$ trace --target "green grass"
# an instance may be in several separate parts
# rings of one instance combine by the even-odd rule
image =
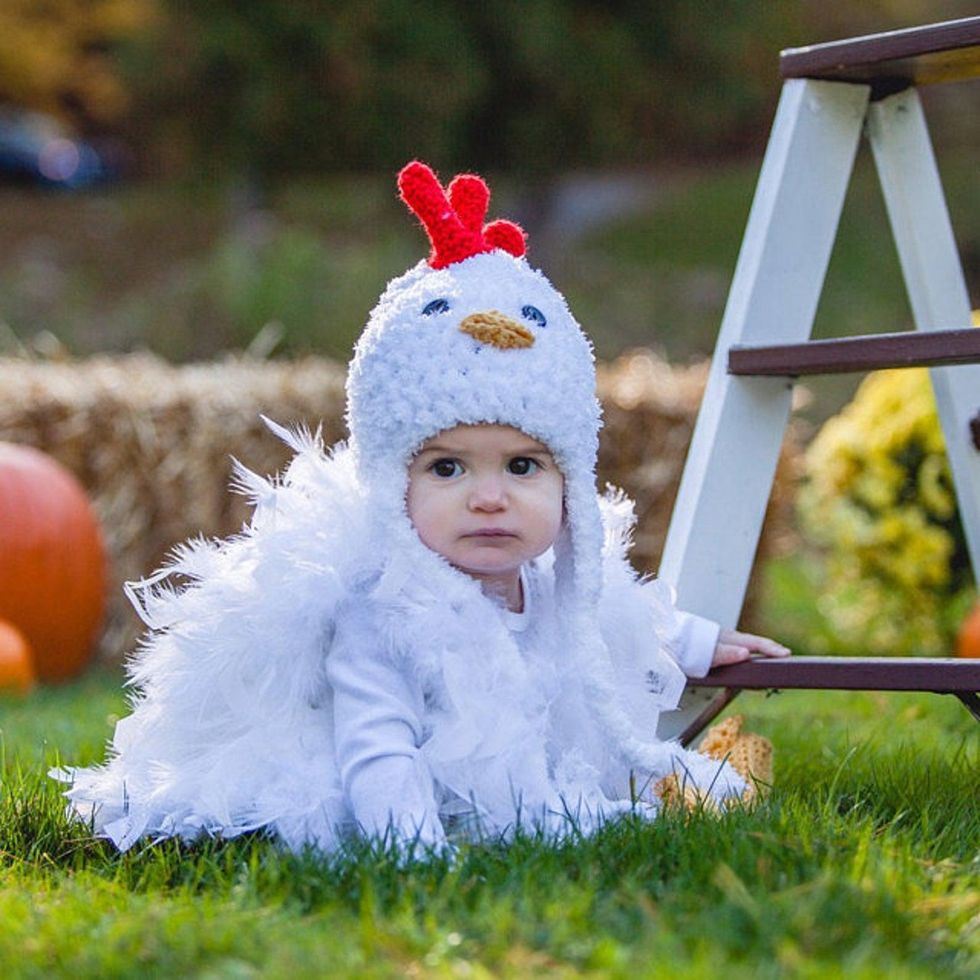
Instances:
[[[115,673],[96,671],[75,685],[40,691],[24,701],[0,700],[4,760],[0,823],[0,976],[447,976],[741,976],[969,977],[980,967],[980,818],[976,790],[979,753],[975,725],[956,702],[932,696],[787,693],[773,698],[744,694],[737,706],[777,747],[777,779],[771,801],[755,810],[611,825],[594,838],[554,847],[523,837],[508,848],[489,844],[464,848],[457,861],[395,863],[391,854],[365,846],[335,858],[286,855],[262,837],[181,847],[169,841],[121,855],[64,820],[56,786],[43,775],[47,764],[92,760],[124,706]]]

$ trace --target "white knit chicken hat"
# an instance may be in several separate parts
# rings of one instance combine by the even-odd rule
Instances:
[[[562,589],[573,587],[578,599],[594,608],[599,585],[602,530],[595,489],[595,467],[600,423],[592,348],[560,293],[524,259],[526,237],[518,225],[500,220],[484,226],[490,192],[481,177],[458,175],[444,192],[431,168],[417,161],[406,165],[397,178],[402,198],[424,224],[432,244],[431,256],[388,285],[356,346],[347,381],[349,430],[363,485],[391,489],[387,504],[406,519],[404,499],[408,463],[425,440],[458,424],[494,423],[513,426],[548,446],[565,478],[567,539],[556,547],[556,573]]]
[[[601,413],[596,396],[593,350],[560,293],[525,260],[525,232],[509,221],[484,222],[490,197],[486,183],[476,175],[458,175],[445,191],[429,166],[414,160],[398,174],[401,197],[422,222],[433,246],[430,256],[387,286],[356,346],[347,381],[347,419],[360,482],[395,541],[413,533],[405,504],[408,464],[425,440],[458,424],[493,423],[512,426],[548,446],[564,476],[566,519],[555,548],[556,601],[568,636],[569,656],[577,659],[598,720],[615,739],[629,763],[643,765],[650,747],[636,739],[614,692],[608,654],[598,628],[597,608],[602,582],[603,525],[594,481]]]

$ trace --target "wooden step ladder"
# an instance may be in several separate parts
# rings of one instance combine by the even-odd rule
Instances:
[[[980,16],[946,23],[786,51],[781,54],[782,91],[732,283],[705,392],[666,541],[660,575],[676,589],[678,607],[730,625],[738,621],[790,410],[793,379],[802,374],[851,372],[902,366],[929,366],[973,570],[980,569],[980,329],[972,329],[969,300],[917,86],[980,77]],[[808,341],[862,130],[871,143],[917,331],[826,341]],[[929,690],[956,695],[980,721],[980,660],[792,657],[785,661],[756,660],[715,670],[687,690],[678,709],[662,716],[657,734],[690,742],[741,689]]]

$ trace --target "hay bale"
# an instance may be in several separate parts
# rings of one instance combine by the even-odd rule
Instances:
[[[240,528],[249,511],[243,498],[228,492],[233,456],[259,472],[274,473],[284,465],[290,453],[261,422],[261,413],[285,424],[316,428],[322,422],[326,442],[343,438],[343,367],[317,358],[293,362],[262,362],[242,360],[174,367],[157,358],[143,354],[67,362],[0,361],[0,439],[36,446],[62,462],[79,477],[92,499],[103,526],[112,567],[106,629],[101,650],[110,657],[131,646],[140,625],[122,595],[121,582],[142,577],[159,565],[173,545],[193,535],[224,535]]]
[[[120,592],[122,581],[143,577],[157,567],[174,545],[194,535],[225,535],[239,529],[249,513],[245,500],[228,492],[233,456],[257,472],[270,474],[282,469],[290,453],[260,421],[263,413],[284,425],[322,426],[327,445],[344,438],[344,366],[317,357],[285,362],[238,359],[176,367],[146,353],[58,362],[0,359],[0,439],[35,446],[62,462],[79,477],[92,499],[103,526],[112,566],[107,624],[101,647],[103,656],[114,660],[131,647],[141,627]],[[638,567],[653,571],[657,563],[706,374],[704,365],[675,370],[650,353],[640,351],[599,368],[599,393],[607,413],[600,457],[600,479],[622,487],[636,499],[639,519],[635,558]],[[768,555],[788,533],[794,445],[785,452],[761,551]]]
[[[607,482],[625,490],[635,502],[638,521],[631,558],[636,568],[654,574],[658,566],[709,369],[708,360],[677,369],[649,350],[636,350],[598,368],[597,387],[603,407],[605,425],[601,435],[598,471],[600,485]],[[755,629],[760,584],[761,559],[790,552],[797,542],[793,518],[795,488],[800,471],[801,451],[798,429],[790,424],[783,445],[740,624],[745,629]]]
[[[609,364],[597,367],[597,386],[604,413],[604,427],[601,435],[598,471],[600,485],[607,482],[626,491],[635,502],[638,522],[632,555],[636,568],[653,573],[658,566],[671,513],[707,374],[707,363],[675,369],[649,351],[634,351]]]

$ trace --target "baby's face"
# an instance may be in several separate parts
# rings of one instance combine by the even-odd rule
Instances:
[[[504,591],[515,584],[521,564],[544,553],[555,542],[563,521],[563,477],[547,447],[511,426],[489,425],[458,425],[426,441],[410,463],[407,502],[408,514],[422,542],[456,567],[493,589]]]

